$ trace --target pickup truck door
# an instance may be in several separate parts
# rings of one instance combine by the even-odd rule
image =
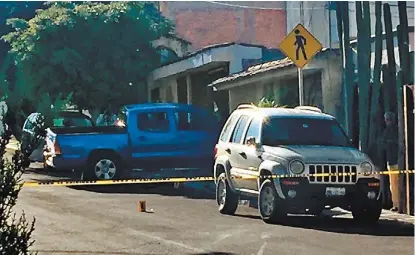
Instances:
[[[128,126],[130,135],[132,156],[132,165],[133,169],[150,169],[168,167],[170,159],[176,156],[177,153],[175,149],[175,128],[172,113],[170,110],[164,110],[157,109],[153,110],[140,111],[132,115]]]
[[[188,110],[181,109],[173,111],[177,133],[177,149],[181,156],[178,156],[177,167],[192,168],[197,168],[210,167],[213,165],[214,147],[217,141],[216,139],[218,130],[216,130],[217,122],[215,118],[202,111],[196,110]]]

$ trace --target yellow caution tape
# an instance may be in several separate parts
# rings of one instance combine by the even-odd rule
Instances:
[[[203,176],[199,177],[194,177],[172,178],[144,178],[134,179],[112,180],[81,181],[49,180],[51,181],[32,182],[28,181],[23,184],[24,187],[57,186],[69,186],[104,185],[131,184],[139,184],[162,183],[169,183],[192,182],[210,181],[214,181],[216,179],[213,177],[206,177]],[[282,175],[260,176],[264,179],[271,178],[293,178],[316,177],[341,176],[352,176],[356,175],[363,176],[379,175],[400,174],[414,174],[415,170],[398,170],[394,171],[369,172],[351,173],[329,173],[307,174],[292,174]],[[251,177],[230,177],[236,179],[241,179],[254,180],[258,178],[259,177],[255,176]]]

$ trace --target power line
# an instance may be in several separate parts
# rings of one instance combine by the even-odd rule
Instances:
[[[328,8],[324,7],[320,7],[316,8],[317,7],[311,8],[280,8],[262,7],[248,6],[232,4],[225,3],[213,1],[204,1],[206,2],[214,4],[226,6],[230,7],[234,7],[247,9],[251,9],[268,10],[301,10],[299,9],[307,10],[326,9]]]

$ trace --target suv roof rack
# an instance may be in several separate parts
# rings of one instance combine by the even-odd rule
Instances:
[[[239,104],[237,108],[238,110],[243,109],[254,109],[258,108],[254,105],[250,104],[241,104],[240,106]]]
[[[322,113],[322,110],[316,107],[310,106],[298,106],[293,109],[305,111],[310,111],[320,113]]]

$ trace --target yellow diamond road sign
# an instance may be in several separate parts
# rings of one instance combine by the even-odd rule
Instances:
[[[300,68],[303,68],[313,57],[317,53],[322,49],[321,43],[307,30],[306,30],[302,24],[298,24],[287,36],[280,44],[279,49],[289,58]]]

